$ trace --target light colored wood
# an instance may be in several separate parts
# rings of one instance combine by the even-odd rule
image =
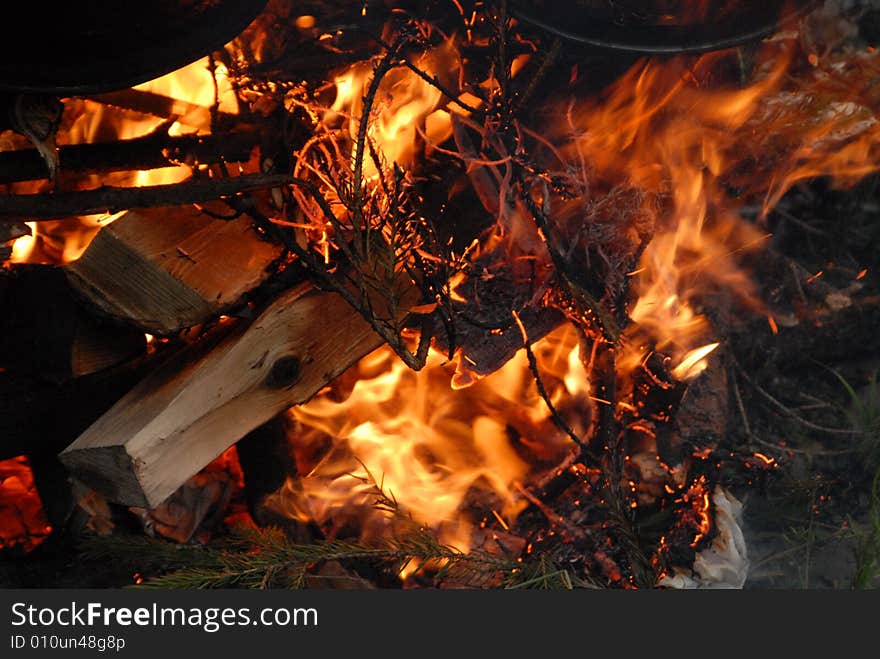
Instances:
[[[223,313],[266,279],[268,266],[280,256],[281,248],[260,239],[253,230],[250,220],[244,217],[231,221],[213,219],[192,206],[131,211],[102,229],[79,259],[64,268],[73,286],[103,312],[155,334],[172,334]]]
[[[116,502],[130,506],[156,507],[183,483],[235,442],[291,405],[304,402],[351,365],[383,343],[381,339],[338,294],[313,291],[306,284],[281,296],[244,331],[240,330],[208,349],[207,353],[173,361],[146,378],[61,453],[60,458],[74,476]]]

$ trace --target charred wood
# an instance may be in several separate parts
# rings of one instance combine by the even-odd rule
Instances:
[[[201,203],[216,200],[244,192],[279,187],[290,183],[290,178],[285,175],[248,174],[230,178],[198,180],[191,179],[180,183],[138,187],[117,187],[105,186],[91,190],[45,194],[1,195],[0,200],[0,224],[17,223],[23,218],[36,221],[102,213],[114,213],[122,210]]]
[[[109,142],[61,146],[58,151],[61,173],[84,174],[144,170],[173,166],[182,163],[210,163],[219,161],[238,162],[247,161],[253,147],[259,140],[256,129],[243,128],[224,135],[210,136],[189,135],[173,137],[161,129],[139,138]],[[44,161],[36,149],[0,152],[0,183],[10,183],[47,178],[48,172]]]

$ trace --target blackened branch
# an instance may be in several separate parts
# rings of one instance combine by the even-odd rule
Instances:
[[[24,219],[38,221],[104,213],[111,213],[129,209],[202,203],[235,195],[244,192],[283,186],[291,182],[291,177],[284,175],[249,174],[230,178],[195,180],[191,179],[180,183],[138,187],[115,187],[105,186],[91,190],[45,194],[11,195],[0,195],[0,224],[13,223]]]
[[[527,331],[517,312],[513,309],[512,314],[515,322],[521,332],[530,370],[533,376],[538,392],[548,409],[554,422],[581,450],[584,455],[588,450],[587,444],[582,441],[562,417],[554,405],[541,377],[537,361],[531,346],[531,342],[528,336]]]

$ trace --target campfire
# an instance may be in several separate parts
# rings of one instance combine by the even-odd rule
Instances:
[[[59,70],[57,79],[2,79],[9,129],[0,134],[2,340],[0,371],[6,395],[0,457],[0,549],[21,564],[82,556],[132,558],[125,580],[167,586],[493,587],[742,588],[753,575],[765,538],[748,520],[749,500],[768,492],[801,457],[856,460],[866,471],[848,481],[853,490],[870,482],[878,452],[870,381],[869,364],[841,376],[840,365],[876,350],[876,230],[843,257],[825,252],[836,237],[808,219],[832,198],[844,214],[876,213],[875,172],[880,169],[879,12],[863,3],[770,2],[758,10],[743,2],[588,2],[556,11],[543,2],[294,2],[271,0],[224,11],[230,3],[178,3],[180,25],[200,25],[190,6],[217,4],[217,34],[169,30],[167,38],[193,42],[167,51],[135,81],[89,59]],[[782,384],[797,368],[819,370],[850,406],[825,403],[818,392]],[[843,525],[853,534],[880,511],[875,480],[862,494],[875,502]],[[821,504],[846,497],[829,486],[811,488],[810,529]],[[813,445],[800,445],[782,422],[811,434]],[[193,551],[175,564],[174,547]]]

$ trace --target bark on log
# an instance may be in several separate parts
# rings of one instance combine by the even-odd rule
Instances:
[[[258,237],[245,216],[232,221],[212,219],[191,206],[130,212],[101,230],[80,259],[66,266],[65,270],[74,288],[105,313],[154,334],[171,334],[216,316],[239,302],[244,295],[266,280],[268,266],[281,255],[281,248],[266,242]]]
[[[86,431],[59,456],[73,475],[117,503],[152,508],[157,506],[191,476],[243,436],[293,404],[305,402],[339,374],[383,342],[362,318],[337,294],[316,292],[305,284],[281,296],[244,331],[237,331],[209,352],[170,364],[145,379]]]

